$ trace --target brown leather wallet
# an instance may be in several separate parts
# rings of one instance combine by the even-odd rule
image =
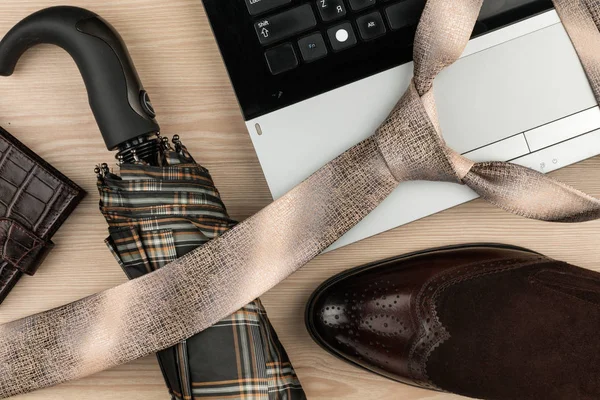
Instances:
[[[85,195],[85,191],[71,181],[3,129],[0,126],[0,304],[23,275],[34,275],[39,266],[53,246],[51,238]]]

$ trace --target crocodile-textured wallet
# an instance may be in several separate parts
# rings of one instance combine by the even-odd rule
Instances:
[[[3,129],[0,127],[0,302],[1,304],[23,274],[33,275],[53,245],[50,239],[85,195],[84,191]]]

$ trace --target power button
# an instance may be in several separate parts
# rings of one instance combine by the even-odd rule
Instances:
[[[141,103],[143,108],[146,113],[153,119],[156,117],[156,114],[153,106],[148,93],[144,90],[140,92]]]

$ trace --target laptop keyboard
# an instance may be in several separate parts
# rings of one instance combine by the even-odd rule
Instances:
[[[247,9],[254,21],[254,28],[258,42],[264,47],[265,61],[272,75],[277,75],[301,67],[306,63],[311,63],[327,57],[334,57],[338,53],[356,46],[360,41],[367,42],[383,37],[386,33],[417,25],[425,4],[425,0],[404,0],[395,2],[387,0],[310,0],[283,11],[278,11],[284,6],[291,4],[291,0],[245,0]]]
[[[413,43],[417,25],[427,0],[202,0],[206,13],[226,66],[245,119],[250,120],[308,99],[409,62],[413,59]],[[483,8],[474,30],[474,36],[482,35],[553,8],[552,0],[484,0]]]

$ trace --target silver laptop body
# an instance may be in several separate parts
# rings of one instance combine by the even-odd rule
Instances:
[[[509,160],[546,173],[596,155],[600,153],[600,112],[576,53],[556,13],[552,10],[471,40],[462,58],[439,76],[434,85],[443,137],[451,147],[476,161]],[[277,199],[329,161],[353,145],[373,134],[406,89],[412,76],[412,63],[407,63],[246,122],[247,126],[273,197]],[[428,182],[409,182],[403,184],[378,208],[330,248],[338,248],[477,198],[470,189],[456,184]]]

